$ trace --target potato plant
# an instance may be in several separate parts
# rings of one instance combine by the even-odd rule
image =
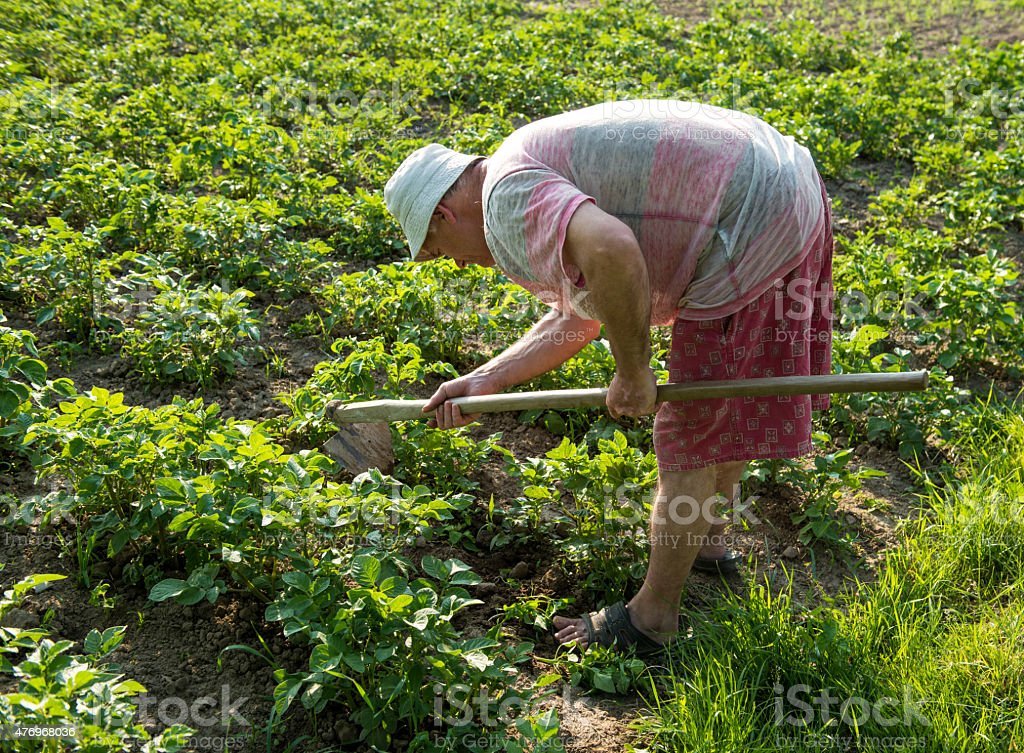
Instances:
[[[136,707],[132,699],[147,689],[135,680],[125,679],[118,666],[109,661],[110,656],[123,642],[126,626],[114,626],[101,631],[93,629],[84,637],[82,654],[71,653],[75,643],[68,640],[54,640],[45,628],[27,629],[0,627],[0,674],[9,676],[16,682],[12,691],[0,695],[0,713],[7,724],[16,719],[16,726],[48,726],[74,728],[75,734],[70,738],[25,739],[16,744],[33,745],[33,750],[50,751],[66,750],[70,746],[77,750],[119,750],[127,746],[150,753],[174,753],[185,748],[192,731],[186,725],[172,725],[154,737],[135,721]],[[28,592],[66,577],[54,574],[38,574],[21,579],[0,597],[0,617],[21,603]]]
[[[0,390],[0,435],[5,437],[17,431],[17,427],[12,426],[12,422],[18,414],[29,407],[28,403],[33,390],[43,386],[46,381],[46,365],[38,359],[38,352],[35,345],[35,337],[31,332],[0,326]],[[7,320],[0,310],[0,324]]]
[[[295,701],[318,713],[332,701],[352,710],[351,717],[361,729],[360,743],[385,749],[399,730],[413,737],[412,745],[431,751],[446,750],[445,744],[434,739],[430,728],[447,721],[439,717],[436,698],[454,685],[464,688],[469,697],[486,697],[491,719],[497,719],[499,707],[514,698],[524,701],[528,696],[510,685],[532,647],[528,644],[504,645],[493,630],[487,636],[466,639],[452,625],[457,612],[482,603],[464,589],[481,581],[462,561],[423,556],[418,567],[404,558],[363,551],[348,559],[329,552],[317,562],[299,562],[300,568],[284,577],[287,585],[267,611],[267,619],[283,622],[285,634],[306,640],[310,648],[308,671],[293,673],[279,671],[275,699],[277,711],[282,715]],[[487,732],[484,720],[474,718],[452,730],[462,736]],[[462,708],[451,708],[447,699],[442,707],[445,717],[461,720]]]
[[[243,302],[254,294],[243,288],[228,292],[216,285],[187,289],[167,278],[154,278],[154,286],[158,291],[137,319],[135,325],[122,334],[122,351],[146,381],[153,383],[193,382],[204,388],[234,374],[239,367],[247,364],[246,355],[255,351],[255,345],[260,339],[259,320]]]
[[[522,486],[522,496],[512,500],[506,509],[490,543],[492,548],[528,538],[537,530],[559,535],[559,547],[567,567],[582,579],[587,591],[594,594],[617,593],[642,576],[647,548],[646,528],[650,513],[650,498],[656,478],[656,461],[652,453],[630,446],[622,432],[617,432],[612,439],[599,439],[596,451],[590,451],[585,443],[574,444],[567,438],[543,457],[509,463],[508,471]]]

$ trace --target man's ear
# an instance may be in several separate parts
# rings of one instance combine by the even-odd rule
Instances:
[[[439,221],[444,221],[453,224],[456,222],[456,216],[452,209],[443,203],[439,203],[432,215],[432,219]]]

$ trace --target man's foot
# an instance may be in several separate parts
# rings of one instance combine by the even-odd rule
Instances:
[[[592,642],[601,645],[614,645],[618,638],[618,647],[622,648],[633,643],[639,643],[651,653],[668,644],[678,630],[678,615],[673,625],[650,625],[641,615],[620,602],[604,609],[579,618],[555,616],[553,622],[556,629],[555,637],[563,645],[576,643],[580,648],[585,648]],[[641,654],[642,648],[638,646],[637,654]]]
[[[717,560],[723,558],[727,553],[726,543],[727,539],[725,535],[726,522],[713,524],[706,537],[705,543],[702,547],[698,555],[701,560]]]
[[[739,565],[744,559],[743,555],[738,552],[730,550],[724,550],[724,553],[719,556],[713,557],[706,557],[702,554],[696,558],[693,564],[693,569],[700,572],[725,576],[734,574],[738,572]]]

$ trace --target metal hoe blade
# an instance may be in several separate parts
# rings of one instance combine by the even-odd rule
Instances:
[[[391,433],[387,423],[356,423],[341,427],[323,446],[324,451],[351,473],[358,474],[375,467],[388,475],[394,468],[394,457]]]

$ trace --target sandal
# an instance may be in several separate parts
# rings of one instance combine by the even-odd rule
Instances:
[[[586,627],[588,644],[596,644],[622,651],[633,649],[636,656],[642,659],[654,658],[662,654],[674,641],[663,644],[657,642],[637,629],[632,623],[623,601],[619,601],[596,612],[585,614],[582,618]]]
[[[731,550],[726,550],[726,552],[722,557],[716,558],[702,557],[698,556],[693,564],[693,569],[700,572],[725,576],[734,574],[738,572],[739,563],[743,561],[744,557],[741,553]]]

